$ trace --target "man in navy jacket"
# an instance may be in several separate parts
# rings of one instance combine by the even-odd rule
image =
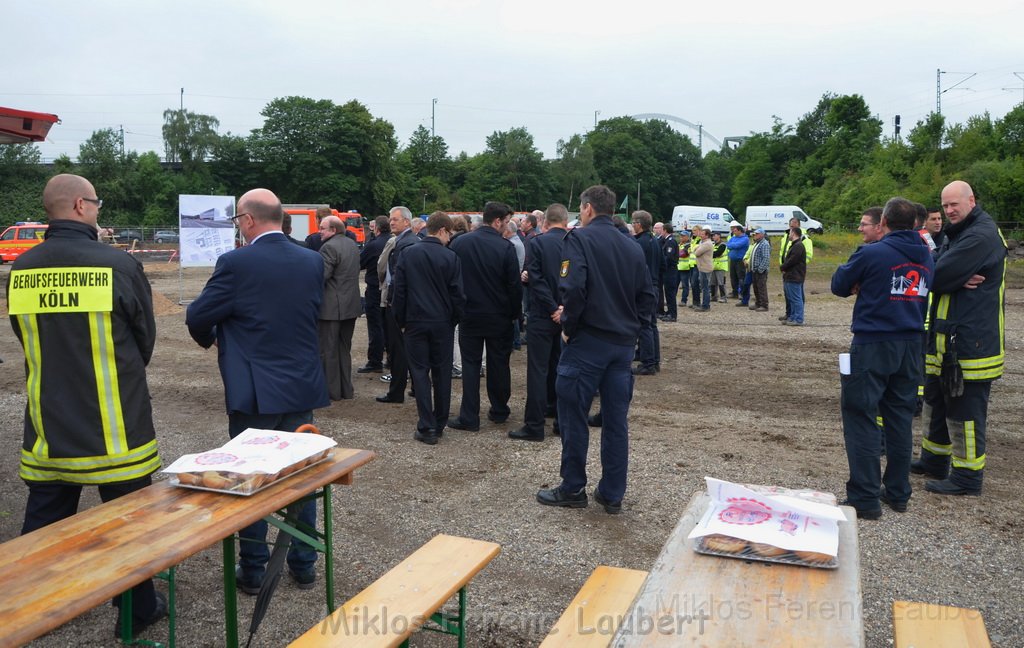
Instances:
[[[434,212],[427,221],[425,229],[427,235],[420,244],[407,248],[399,259],[393,284],[393,305],[396,319],[405,336],[405,343],[419,417],[414,439],[435,446],[448,422],[450,403],[454,328],[461,318],[465,303],[459,258],[445,246],[449,243],[452,221],[444,212]]]
[[[290,431],[313,420],[313,409],[330,405],[318,348],[317,323],[323,292],[323,262],[319,253],[291,244],[281,230],[283,212],[279,199],[267,189],[255,189],[240,197],[234,221],[249,244],[220,256],[213,274],[198,298],[187,309],[186,323],[193,339],[205,349],[216,343],[229,420],[229,433],[232,438],[248,428]],[[244,593],[258,593],[270,552],[264,543],[267,524],[261,521],[241,530],[240,564],[235,576]],[[316,552],[308,545],[293,540],[287,559],[291,573],[302,588],[313,587]],[[315,527],[316,513],[315,502],[309,501],[299,515],[299,521]]]
[[[886,234],[880,241],[858,248],[846,263],[838,268],[832,278],[831,291],[839,297],[857,296],[853,311],[850,374],[841,376],[841,402],[844,436],[850,472],[846,488],[848,502],[862,519],[878,519],[882,514],[879,499],[898,512],[906,511],[911,492],[909,479],[913,440],[911,427],[918,387],[923,373],[922,333],[934,266],[929,249],[913,229],[916,210],[912,202],[901,198],[892,198],[887,202],[881,217],[881,227]],[[879,460],[883,433],[887,468],[882,474]],[[884,419],[884,430],[876,424],[876,415]]]
[[[474,431],[479,430],[480,414],[480,372],[485,346],[487,355],[486,387],[490,404],[488,419],[496,423],[505,423],[510,413],[508,404],[511,394],[511,382],[509,360],[512,351],[513,323],[522,313],[522,286],[517,256],[512,244],[502,236],[511,212],[510,206],[497,202],[487,202],[482,215],[483,222],[479,228],[456,239],[451,247],[461,261],[467,303],[465,316],[460,324],[460,345],[463,361],[463,395],[459,417],[448,422],[450,428]]]

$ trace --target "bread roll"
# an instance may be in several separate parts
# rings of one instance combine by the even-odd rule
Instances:
[[[741,539],[723,535],[717,534],[704,537],[704,545],[707,549],[723,553],[738,554],[745,550],[748,545],[747,541]]]
[[[795,551],[794,553],[796,557],[808,563],[821,564],[832,561],[834,557],[827,554],[809,551]]]
[[[234,481],[216,471],[205,471],[202,476],[202,485],[207,488],[222,490],[229,489]]]
[[[768,558],[777,557],[787,554],[789,551],[766,543],[750,543],[750,547],[753,552],[759,556]]]

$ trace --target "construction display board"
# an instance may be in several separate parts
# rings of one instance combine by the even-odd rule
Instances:
[[[179,195],[180,259],[180,267],[214,267],[220,255],[235,248],[235,225],[231,219],[235,214],[235,198],[228,196]]]

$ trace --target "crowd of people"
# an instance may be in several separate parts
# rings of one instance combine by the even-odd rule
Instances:
[[[700,313],[730,299],[757,312],[768,311],[767,276],[774,261],[765,230],[747,231],[733,220],[728,237],[698,227],[677,231],[643,211],[633,212],[631,227],[613,214],[617,201],[612,190],[598,184],[581,192],[578,224],[570,229],[568,209],[560,203],[522,217],[500,201],[485,204],[479,224],[437,211],[424,220],[400,205],[371,223],[372,236],[360,251],[338,217],[327,214],[305,243],[291,238],[279,198],[265,188],[241,196],[233,221],[248,244],[222,255],[201,294],[187,309],[186,324],[197,345],[216,348],[231,438],[248,428],[290,431],[313,420],[313,410],[353,397],[352,342],[356,320],[365,313],[369,341],[361,373],[390,373],[379,404],[403,403],[410,378],[417,411],[413,439],[435,447],[448,429],[478,431],[484,406],[488,421],[502,425],[511,417],[511,354],[527,344],[527,394],[522,426],[507,432],[513,441],[545,441],[548,417],[561,441],[560,483],[535,495],[539,504],[576,509],[588,506],[586,463],[591,425],[601,426],[601,475],[592,497],[610,515],[622,511],[628,463],[628,414],[635,378],[662,369],[657,321],[676,321],[680,303]],[[925,489],[944,495],[980,495],[984,471],[987,406],[991,383],[1002,375],[1006,242],[967,184],[956,180],[941,191],[943,215],[898,197],[864,212],[859,227],[865,242],[832,276],[833,294],[854,296],[850,372],[842,377],[842,419],[850,470],[846,499],[863,518],[878,519],[882,502],[898,512],[907,510],[911,472],[932,476]],[[87,179],[63,173],[49,180],[42,197],[49,221],[45,244],[31,249],[15,262],[7,287],[10,321],[25,353],[28,395],[20,475],[29,487],[23,534],[75,514],[82,485],[96,485],[104,501],[147,487],[160,464],[145,373],[155,342],[152,294],[140,262],[96,239],[101,201]],[[803,286],[814,243],[791,221],[774,260],[782,276],[786,305],[783,324],[800,326],[805,321]],[[267,571],[266,523],[243,529],[236,580],[243,593],[259,593]],[[166,615],[167,603],[148,580],[132,590],[136,632]],[[316,553],[295,539],[286,560],[298,587],[314,586]],[[910,426],[921,385],[926,428],[918,460],[914,462]],[[457,415],[452,416],[452,379],[463,383]],[[314,525],[316,506],[310,501],[300,511],[300,522]],[[362,304],[358,289],[359,271],[365,272]],[[598,394],[602,410],[587,417]]]

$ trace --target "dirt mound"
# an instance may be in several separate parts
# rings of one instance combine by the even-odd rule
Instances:
[[[182,313],[183,307],[171,300],[161,293],[154,291],[152,295],[154,314],[157,316]]]

